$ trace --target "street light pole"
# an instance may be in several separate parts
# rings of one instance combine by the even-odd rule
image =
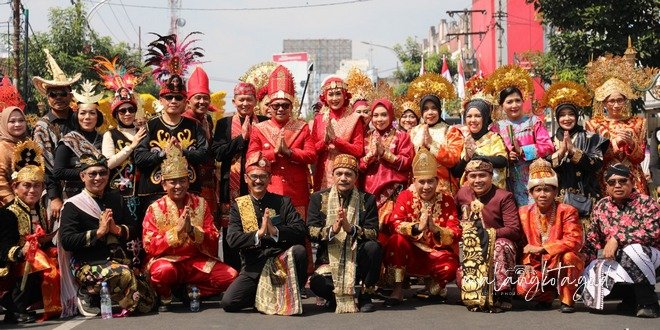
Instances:
[[[364,41],[361,41],[362,44],[368,45],[374,47],[378,47],[390,50],[391,51],[396,55],[397,59],[397,71],[399,68],[399,61],[398,54],[393,48],[386,46],[372,43]],[[373,63],[373,58],[372,61]]]

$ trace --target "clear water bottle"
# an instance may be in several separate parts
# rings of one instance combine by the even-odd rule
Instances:
[[[191,312],[198,312],[200,309],[200,294],[199,290],[196,286],[192,286],[189,294],[190,302],[190,308]]]
[[[111,319],[112,317],[112,303],[108,286],[106,282],[102,282],[102,286],[100,294],[100,298],[101,312],[102,319]]]

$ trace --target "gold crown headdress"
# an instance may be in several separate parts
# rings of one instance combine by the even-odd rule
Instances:
[[[422,75],[413,80],[409,85],[407,93],[407,98],[419,104],[424,96],[429,95],[434,95],[444,101],[452,100],[457,97],[456,92],[452,83],[442,76],[438,74],[429,72]]]
[[[551,163],[542,158],[539,158],[530,164],[529,173],[529,178],[527,188],[530,189],[540,185],[550,185],[558,187],[558,178],[552,167]]]
[[[490,108],[491,119],[495,120],[494,119],[494,108],[497,103],[495,97],[482,91],[465,98],[462,103],[461,114],[462,115],[469,109],[465,109],[471,101],[478,100],[484,101]]]
[[[31,140],[27,140],[17,144],[13,152],[12,163],[13,170],[12,179],[15,182],[23,182],[27,181],[38,182],[44,182],[45,178],[45,168],[42,148],[35,142]]]
[[[161,165],[161,171],[163,180],[174,179],[184,177],[188,177],[188,163],[186,159],[183,155],[182,150],[177,146],[171,143],[164,149],[166,156]]]
[[[97,104],[104,96],[103,92],[96,94],[95,89],[97,84],[87,80],[81,85],[82,89],[82,94],[75,90],[71,92],[78,103],[88,105],[93,104]]]
[[[588,90],[583,85],[570,81],[562,81],[551,85],[550,87],[545,93],[539,105],[541,109],[548,107],[556,111],[557,106],[564,104],[571,104],[579,108],[583,108],[589,106],[591,103],[592,97]]]
[[[498,96],[501,91],[509,87],[515,87],[520,90],[523,95],[521,95],[523,99],[529,99],[533,94],[534,90],[532,78],[526,70],[519,66],[515,65],[506,65],[497,69],[491,74],[487,80],[483,90],[486,94],[490,94],[496,96]]]
[[[405,99],[401,100],[399,100],[399,101],[401,105],[396,107],[395,108],[395,117],[397,118],[401,118],[401,117],[406,110],[411,110],[418,118],[421,117],[421,113],[420,109],[419,104],[413,101]]]
[[[470,98],[475,95],[483,91],[486,85],[487,80],[482,73],[473,76],[468,80],[466,81],[465,86],[465,98]]]
[[[239,79],[239,81],[250,83],[254,85],[257,92],[261,90],[267,95],[267,85],[271,74],[279,64],[271,61],[265,61],[251,66]],[[270,101],[264,98],[260,103],[259,100],[254,112],[258,115],[266,115],[267,109],[265,105]],[[295,108],[295,109],[297,113],[297,108]]]
[[[413,168],[413,176],[418,179],[423,178],[437,177],[437,169],[438,165],[434,155],[427,149],[422,146],[417,152],[413,160],[412,166]]]
[[[349,70],[346,80],[348,86],[348,90],[352,97],[350,103],[352,104],[359,100],[365,100],[370,101],[373,99],[371,97],[374,91],[374,85],[370,78],[363,72],[359,68],[354,67]]]

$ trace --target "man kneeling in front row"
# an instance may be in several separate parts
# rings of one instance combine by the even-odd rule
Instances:
[[[300,293],[306,282],[307,255],[303,245],[306,235],[306,227],[301,217],[292,205],[290,198],[271,193],[266,190],[270,180],[270,164],[259,151],[248,156],[244,178],[248,185],[249,194],[235,199],[231,208],[227,239],[229,247],[240,251],[242,262],[242,268],[238,276],[224,294],[221,305],[226,312],[235,312],[245,308],[252,307],[265,314],[289,315],[302,314],[302,305]]]

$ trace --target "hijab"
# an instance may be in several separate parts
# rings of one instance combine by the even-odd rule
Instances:
[[[8,130],[9,119],[12,113],[16,111],[20,112],[24,117],[24,115],[20,108],[12,106],[4,108],[0,114],[0,141],[7,141],[17,143],[21,141],[26,137],[27,131],[20,137],[15,137],[10,134]]]
[[[487,102],[483,100],[479,99],[474,99],[466,104],[465,109],[463,116],[465,121],[467,114],[470,109],[475,108],[480,112],[482,119],[482,126],[480,131],[476,133],[470,133],[473,139],[477,141],[486,134],[488,133],[490,124],[492,123],[491,116],[491,105]]]

